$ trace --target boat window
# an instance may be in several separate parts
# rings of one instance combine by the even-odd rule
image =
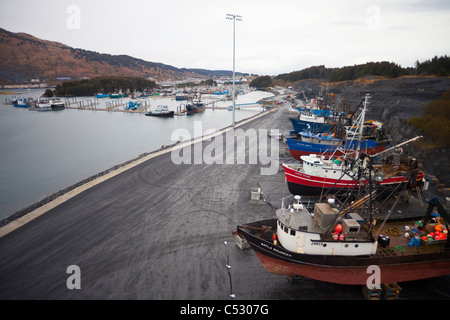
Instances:
[[[288,233],[288,229],[285,225],[283,229],[284,231],[284,232]]]
[[[324,242],[323,247],[326,247],[328,245],[325,243]]]
[[[359,245],[357,244],[355,244],[355,248],[358,248]]]
[[[294,230],[290,230],[290,234],[293,236],[297,235],[296,234],[296,231]]]
[[[346,248],[350,245],[347,244],[345,244],[344,247]]]

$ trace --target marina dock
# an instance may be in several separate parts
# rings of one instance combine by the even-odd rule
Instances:
[[[0,230],[0,299],[70,299],[232,300],[231,295],[240,300],[364,300],[360,287],[332,284],[306,279],[299,279],[289,282],[287,278],[268,273],[251,249],[243,251],[236,246],[232,232],[237,224],[274,217],[274,207],[281,208],[281,199],[289,194],[282,169],[273,175],[260,175],[261,164],[175,164],[171,158],[172,148],[191,146],[204,151],[215,139],[205,137],[156,151],[72,191],[30,214],[16,223],[12,222]],[[450,299],[450,276],[401,284],[403,298],[416,300]],[[284,135],[289,131],[288,104],[236,124],[239,129],[279,129]],[[81,289],[68,289],[68,266],[79,266],[81,277]],[[426,206],[421,206],[413,197],[408,208],[425,214]],[[251,200],[254,187],[260,188],[263,200]],[[279,163],[290,160],[289,152],[280,152]],[[257,147],[246,144],[245,151],[248,157]],[[216,134],[222,137],[233,128],[227,128]],[[279,152],[287,147],[281,140]],[[236,142],[223,140],[224,146]]]

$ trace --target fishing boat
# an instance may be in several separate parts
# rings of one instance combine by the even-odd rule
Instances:
[[[305,131],[303,131],[299,133],[301,140],[302,141],[312,143],[314,143],[324,145],[333,145],[337,146],[342,144],[342,139],[336,138],[333,134],[325,133],[320,133],[316,134],[311,132]]]
[[[269,272],[294,278],[299,276],[332,283],[351,285],[367,285],[374,267],[378,268],[379,284],[388,284],[437,277],[450,274],[450,241],[446,236],[448,232],[445,226],[450,222],[450,216],[436,198],[430,199],[427,211],[423,214],[409,219],[390,217],[398,200],[391,206],[392,197],[376,207],[374,200],[377,195],[376,181],[371,180],[370,192],[351,204],[347,204],[339,209],[333,202],[316,203],[313,210],[308,210],[301,201],[301,197],[297,195],[292,205],[276,210],[274,218],[238,225],[234,234],[244,238],[254,250],[258,258]],[[437,222],[431,222],[430,216],[436,207],[438,217]],[[442,230],[437,239],[435,230]],[[373,224],[376,216],[378,222]]]
[[[190,114],[197,113],[204,111],[206,109],[206,105],[202,102],[201,103],[200,98],[199,98],[196,100],[191,99],[191,101],[186,104],[186,114]]]
[[[96,93],[96,98],[102,99],[100,98],[106,98],[110,96],[109,94],[98,93],[97,95]]]
[[[310,112],[311,113],[316,116],[323,117],[329,117],[335,114],[334,113],[332,110],[324,109],[307,109],[299,107],[295,109],[297,109],[300,115],[306,111]]]
[[[342,156],[349,151],[359,149],[359,153],[375,154],[385,150],[388,146],[388,140],[381,142],[375,141],[377,140],[365,139],[360,142],[355,139],[338,140],[334,139],[322,139],[318,140],[319,143],[308,142],[298,139],[287,138],[286,141],[288,145],[290,153],[294,159],[301,161],[301,157],[312,154],[316,154],[323,155],[328,157],[333,156],[337,157]]]
[[[174,111],[169,110],[168,107],[169,106],[163,106],[159,105],[154,111],[151,111],[145,114],[146,116],[165,117],[173,117],[174,115]]]
[[[286,180],[289,190],[293,194],[299,194],[311,196],[325,193],[332,194],[342,191],[359,191],[360,187],[368,186],[368,179],[364,177],[368,168],[362,165],[366,156],[365,154],[357,158],[348,155],[335,159],[312,154],[307,156],[301,156],[302,162],[296,163],[283,163],[282,166],[284,168]],[[379,188],[394,189],[400,184],[404,184],[412,188],[423,185],[424,173],[419,170],[416,160],[407,156],[403,158],[399,164],[393,164],[392,161],[383,161],[382,163],[372,165],[375,174]]]
[[[322,133],[318,134],[310,131],[301,131],[297,139],[289,138],[286,141],[288,144],[291,155],[297,160],[301,161],[301,157],[313,154],[319,154],[327,156],[341,156],[351,150],[359,150],[360,153],[373,154],[378,153],[386,149],[392,140],[388,135],[386,135],[383,128],[376,125],[372,122],[365,122],[365,115],[368,103],[371,95],[366,95],[363,109],[359,116],[355,121],[354,125],[346,129],[345,136],[343,139],[335,138],[334,134],[328,133],[329,134]],[[308,130],[310,125],[307,125]]]
[[[294,131],[297,132],[308,131],[316,133],[327,132],[331,129],[332,125],[323,121],[311,121],[305,120],[308,119],[312,120],[312,117],[300,116],[300,118],[289,117],[290,120],[292,124]],[[325,118],[318,116],[320,117],[315,117],[320,119],[324,119]]]

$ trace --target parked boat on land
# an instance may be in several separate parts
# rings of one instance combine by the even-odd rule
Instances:
[[[323,133],[317,134],[306,130],[299,133],[299,137],[294,139],[288,137],[287,141],[291,155],[297,160],[301,161],[301,157],[313,154],[338,157],[343,155],[347,152],[353,150],[357,150],[361,153],[372,154],[378,153],[386,149],[391,141],[391,138],[385,134],[384,130],[371,122],[365,122],[365,115],[370,95],[366,95],[363,110],[352,127],[345,129],[345,135],[343,139],[336,138],[334,133]],[[311,126],[307,123],[307,129]]]
[[[391,216],[398,201],[379,189],[376,180],[370,180],[368,193],[351,203],[345,203],[339,208],[331,201],[324,203],[316,203],[313,211],[308,210],[302,202],[300,196],[296,196],[293,205],[276,210],[274,218],[238,225],[235,234],[246,239],[268,272],[293,278],[300,276],[332,283],[352,285],[367,285],[370,274],[368,267],[373,266],[379,267],[380,284],[386,284],[437,277],[450,274],[450,242],[447,238],[448,231],[446,226],[450,220],[449,214],[435,197],[430,200],[426,212],[419,216],[412,216],[407,220],[403,217],[399,219]],[[437,222],[430,222],[430,215],[436,208]],[[435,240],[436,229],[445,235]],[[384,193],[383,201],[373,201]]]
[[[302,162],[296,163],[287,163],[281,164],[285,171],[286,180],[289,190],[293,194],[301,194],[306,196],[319,195],[325,193],[332,194],[343,191],[348,192],[354,191],[358,192],[361,187],[367,186],[368,180],[365,176],[362,164],[364,161],[365,156],[356,159],[353,157],[344,157],[336,159],[326,159],[315,154],[301,157]],[[419,171],[416,160],[406,156],[401,163],[396,165],[386,162],[377,165],[373,165],[374,173],[377,177],[380,188],[394,189],[400,184],[404,184],[414,188],[423,185],[424,173]]]
[[[315,122],[311,122],[303,120],[301,120],[297,118],[289,117],[293,127],[294,132],[300,132],[308,130],[308,131],[316,133],[327,132],[331,129],[331,124],[327,123]]]
[[[330,141],[322,140],[326,143],[313,143],[297,139],[287,138],[286,140],[290,152],[294,159],[301,161],[301,157],[306,155],[315,154],[324,155],[328,157],[333,156],[337,157],[342,156],[347,152],[351,150],[355,150],[359,147],[359,152],[361,153],[374,154],[382,151],[386,149],[388,145],[387,143],[379,143],[374,140],[365,140],[360,143],[356,140],[353,139],[343,140],[336,144],[336,141],[328,140]],[[327,145],[326,142],[332,142]]]

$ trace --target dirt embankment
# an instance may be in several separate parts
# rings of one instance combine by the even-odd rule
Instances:
[[[366,118],[381,121],[393,139],[393,144],[399,143],[420,134],[407,124],[408,119],[422,115],[422,107],[434,100],[438,100],[445,91],[450,89],[450,77],[414,77],[406,76],[395,79],[386,79],[379,77],[368,77],[361,79],[336,83],[325,83],[317,81],[308,83],[310,90],[308,94],[310,98],[322,91],[325,97],[327,92],[336,94],[336,105],[340,107],[346,105],[349,110],[354,110],[359,104],[366,94],[370,94],[372,98]],[[450,187],[450,150],[446,148],[427,150],[419,149],[415,144],[410,144],[403,149],[423,163],[425,172],[430,175],[435,175],[445,186]]]

